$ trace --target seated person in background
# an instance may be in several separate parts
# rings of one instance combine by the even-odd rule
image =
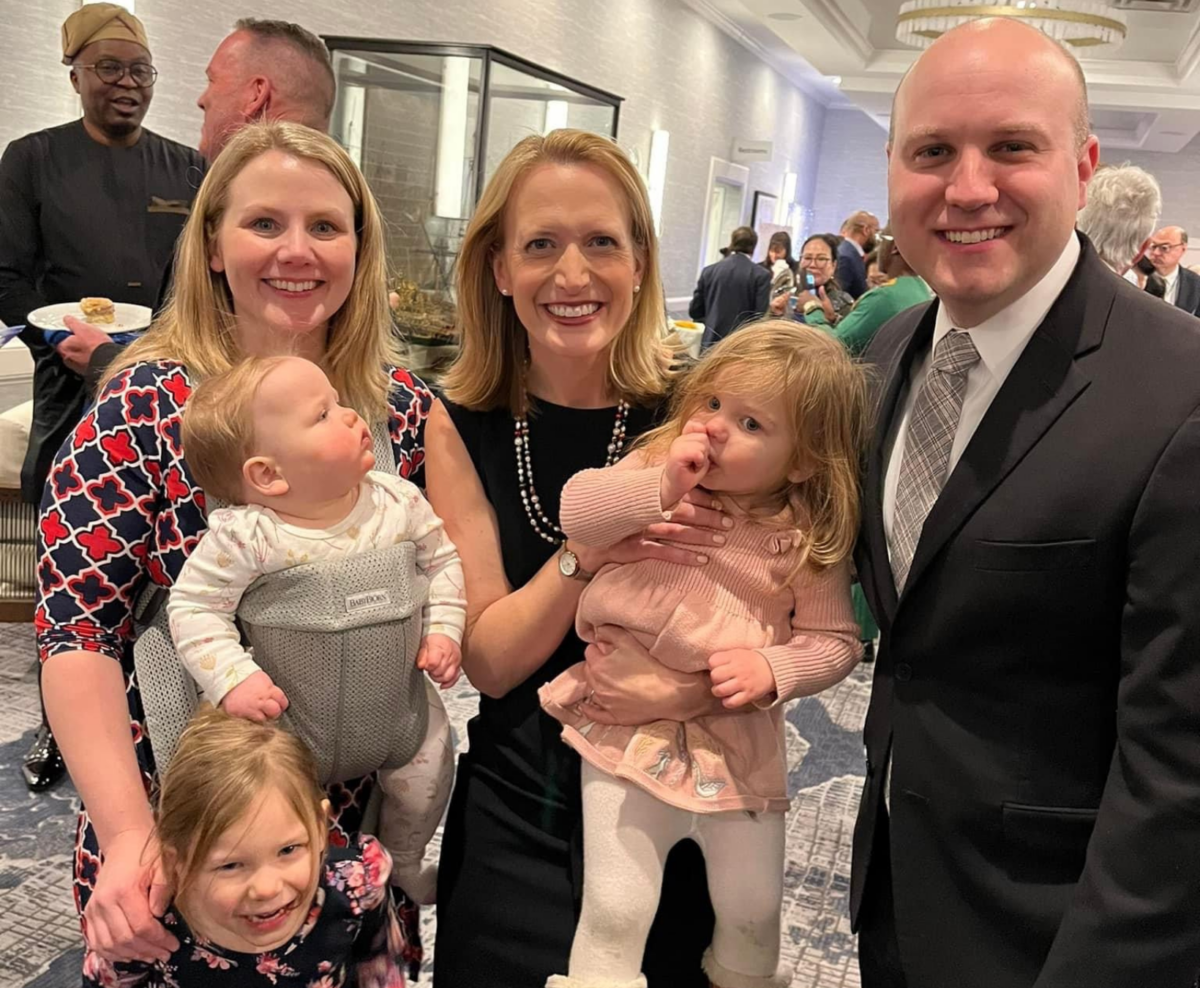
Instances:
[[[811,325],[826,326],[834,337],[840,340],[854,356],[860,355],[880,328],[895,315],[914,305],[928,301],[932,296],[925,283],[908,265],[885,227],[881,237],[878,252],[879,266],[888,278],[884,283],[863,295],[848,314],[831,327],[825,317],[825,308],[815,307],[805,320]]]
[[[209,510],[208,528],[171,590],[168,611],[172,634],[183,663],[208,700],[233,716],[260,722],[278,718],[290,701],[243,645],[235,620],[244,591],[260,577],[296,566],[362,554],[411,540],[416,546],[416,568],[429,578],[429,597],[422,611],[422,641],[416,664],[446,689],[458,679],[465,618],[462,571],[456,550],[417,486],[393,474],[376,470],[371,430],[354,409],[344,405],[318,366],[299,357],[250,358],[200,384],[192,394],[182,420],[182,442],[203,491],[235,505]],[[437,868],[422,866],[423,852],[445,810],[452,777],[453,748],[444,706],[431,686],[412,702],[429,704],[430,717],[424,740],[412,762],[378,773],[385,798],[379,833],[397,863],[391,879],[417,902],[433,902]],[[359,682],[336,692],[382,699],[404,694],[390,682],[365,692]],[[347,698],[346,717],[364,715]],[[275,656],[274,665],[286,664],[287,656]]]
[[[392,862],[375,838],[363,835],[345,847],[328,846],[327,818],[330,804],[318,782],[314,757],[300,740],[278,727],[252,724],[206,706],[189,724],[163,781],[155,820],[162,864],[175,895],[162,920],[180,944],[164,961],[112,963],[89,951],[84,972],[98,983],[132,988],[232,988],[282,983],[316,986],[350,984],[363,988],[404,988],[404,939],[386,887]]]
[[[807,316],[817,309],[823,309],[825,324],[833,325],[853,308],[854,300],[841,286],[834,276],[838,242],[838,238],[831,234],[815,234],[804,243],[801,253],[797,284],[798,292],[795,303],[795,317],[797,321],[807,322]]]

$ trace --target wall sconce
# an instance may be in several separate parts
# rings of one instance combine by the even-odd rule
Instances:
[[[649,198],[656,234],[662,236],[662,215],[670,134],[665,130],[652,130],[650,153],[647,174]]]

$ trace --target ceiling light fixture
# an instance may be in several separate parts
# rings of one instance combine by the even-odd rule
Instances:
[[[901,6],[897,21],[896,36],[901,42],[916,47],[926,47],[948,30],[973,20],[988,17],[1007,17],[1021,20],[1079,52],[1120,46],[1127,34],[1127,21],[1124,13],[1096,0],[1015,0],[1009,3],[988,3],[977,0],[908,0]]]

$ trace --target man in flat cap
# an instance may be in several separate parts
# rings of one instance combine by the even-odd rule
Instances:
[[[0,319],[9,325],[26,324],[28,314],[41,306],[99,295],[120,302],[153,306],[161,277],[202,176],[203,161],[198,152],[142,128],[157,76],[142,21],[117,4],[94,2],[73,13],[62,25],[63,61],[84,108],[82,119],[24,136],[10,143],[0,159]],[[34,407],[29,446],[22,472],[22,495],[31,504],[39,504],[53,456],[80,418],[87,398],[83,378],[68,368],[40,331],[28,325],[21,335],[34,357]],[[33,789],[45,788],[62,772],[47,728],[43,727],[25,764],[26,783]]]

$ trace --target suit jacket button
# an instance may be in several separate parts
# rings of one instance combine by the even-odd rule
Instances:
[[[895,666],[895,678],[900,682],[908,682],[912,676],[912,667],[907,663],[900,662]]]

